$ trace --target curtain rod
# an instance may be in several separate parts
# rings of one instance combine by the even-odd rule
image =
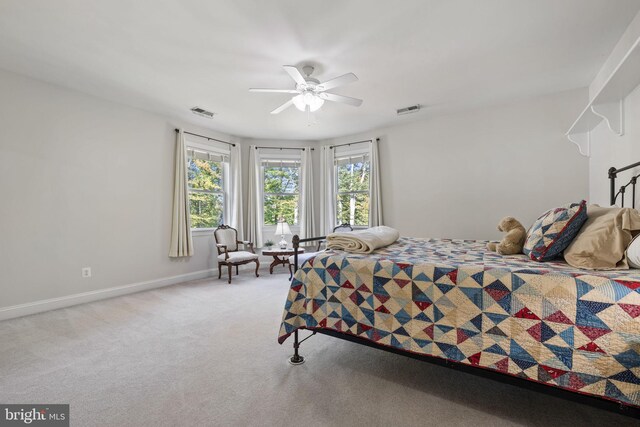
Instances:
[[[199,137],[205,138],[205,139],[214,141],[227,144],[235,147],[237,145],[234,143],[232,143],[220,140],[206,136],[189,132],[185,131],[183,131],[183,133]],[[176,134],[177,133],[181,130],[177,128],[175,130]]]
[[[335,145],[330,145],[329,148],[332,149],[336,147],[345,146],[349,146],[353,144],[356,144],[368,142],[373,142],[373,139],[369,139],[371,140],[365,140],[354,142],[341,144]],[[376,138],[376,141],[379,141],[380,139],[381,138]]]
[[[303,147],[276,147],[260,146],[256,146],[255,149],[266,149],[285,150],[300,150],[305,151],[305,148]],[[314,148],[310,148],[311,151],[314,151]]]

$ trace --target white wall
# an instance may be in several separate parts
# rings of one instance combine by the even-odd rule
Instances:
[[[638,118],[640,114],[640,85],[624,99],[625,125],[625,134],[619,137],[611,131],[603,121],[591,132],[591,150],[589,179],[590,189],[590,201],[605,206],[609,205],[609,191],[608,169],[612,167],[619,168],[640,161],[640,122]],[[617,187],[628,182],[631,176],[640,173],[640,167],[636,169],[621,173],[617,181]],[[629,193],[626,198],[627,202],[631,199]],[[628,202],[625,206],[631,206]]]
[[[173,190],[174,128],[181,124],[156,115],[6,72],[0,71],[0,206],[0,308],[20,304],[201,271],[216,267],[210,247],[210,235],[195,235],[194,240],[196,255],[189,260],[172,260],[168,257]],[[81,279],[81,267],[92,266],[93,278]],[[228,140],[228,136],[207,130],[208,135]]]
[[[382,200],[385,224],[400,229],[402,235],[421,237],[439,237],[487,239],[501,238],[495,226],[503,216],[511,215],[519,219],[527,227],[546,209],[585,198],[588,193],[588,163],[566,139],[564,133],[587,100],[587,90],[582,89],[441,117],[426,118],[415,122],[323,142],[323,144],[348,142],[380,137],[380,168],[382,176]]]
[[[215,269],[211,234],[195,234],[196,255],[189,260],[171,260],[168,256],[171,215],[175,126],[240,143],[242,153],[245,212],[249,145],[278,146],[314,146],[314,141],[244,140],[194,126],[0,70],[0,241],[0,309],[15,305]],[[544,209],[587,196],[587,162],[562,135],[586,100],[586,91],[574,91],[445,117],[431,118],[323,143],[344,142],[380,136],[383,206],[387,224],[399,228],[403,235],[472,238],[498,238],[495,225],[502,216],[511,214],[528,224]],[[81,267],[92,266],[93,278],[81,279]],[[317,189],[319,150],[313,155]]]

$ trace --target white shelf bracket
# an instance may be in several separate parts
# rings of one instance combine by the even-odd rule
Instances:
[[[591,111],[596,115],[603,118],[610,130],[620,137],[624,134],[624,102],[622,99],[616,102],[613,102],[591,105]]]
[[[580,133],[569,133],[566,135],[569,140],[577,146],[581,155],[588,157],[590,156],[590,147],[591,143],[590,138],[590,131]]]

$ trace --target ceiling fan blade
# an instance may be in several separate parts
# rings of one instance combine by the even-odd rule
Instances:
[[[352,73],[348,73],[343,75],[327,81],[318,85],[316,88],[316,90],[321,92],[324,91],[351,83],[359,80],[356,75]]]
[[[250,88],[249,91],[251,92],[255,92],[276,93],[292,93],[290,94],[300,93],[296,90],[290,89],[280,89],[260,88]]]
[[[279,107],[270,112],[272,113],[270,114],[277,114],[288,108],[292,105],[293,105],[293,101],[291,98],[290,100],[286,102]]]
[[[302,85],[307,85],[306,81],[303,76],[300,72],[295,66],[285,65],[283,67],[296,83]]]
[[[358,107],[362,104],[363,100],[355,98],[340,95],[329,93],[324,92],[317,95],[326,100],[343,103]]]

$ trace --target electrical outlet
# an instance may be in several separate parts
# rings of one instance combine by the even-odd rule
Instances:
[[[82,277],[85,278],[90,278],[92,275],[91,271],[91,267],[86,267],[82,268]]]

